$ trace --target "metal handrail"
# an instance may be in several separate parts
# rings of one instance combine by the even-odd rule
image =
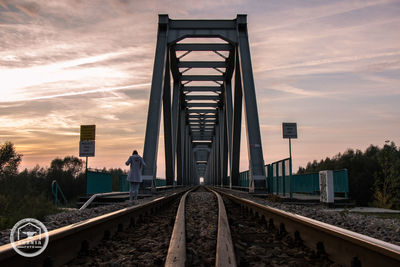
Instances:
[[[53,180],[51,185],[52,193],[55,198],[54,203],[57,207],[58,203],[58,191],[60,192],[62,197],[64,201],[64,204],[67,205],[68,203],[66,198],[61,188],[58,184],[56,180]]]
[[[102,193],[98,193],[93,195],[83,204],[79,210],[82,210],[86,208],[93,202],[95,198],[99,197],[108,196],[112,196],[126,194],[130,192],[128,191],[124,192],[114,192]]]

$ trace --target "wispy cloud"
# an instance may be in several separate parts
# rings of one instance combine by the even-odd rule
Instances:
[[[247,13],[250,42],[266,161],[286,156],[287,144],[281,138],[280,125],[283,120],[297,121],[302,129],[302,135],[295,145],[298,166],[326,154],[333,155],[342,149],[355,145],[359,146],[398,136],[400,111],[398,106],[400,82],[397,78],[400,74],[399,19],[400,5],[398,1],[381,0],[305,1],[298,2],[270,1],[127,1],[122,0],[58,1],[0,0],[0,113],[0,141],[11,140],[25,154],[23,165],[30,167],[38,163],[48,162],[57,155],[77,154],[79,124],[98,124],[97,156],[90,160],[94,167],[119,167],[133,146],[140,150],[143,146],[146,117],[157,32],[157,14],[168,12],[171,18],[215,18],[234,19],[237,13]],[[158,176],[163,177],[163,150],[160,144]],[[242,156],[241,169],[248,168],[247,156]],[[351,127],[351,122],[356,122],[358,127]]]
[[[263,69],[263,71],[276,71],[286,69],[298,68],[309,67],[319,66],[327,64],[341,63],[345,63],[359,61],[363,60],[370,59],[385,57],[400,56],[400,51],[396,51],[392,52],[387,52],[374,54],[364,55],[357,55],[340,57],[328,58],[321,59],[293,64],[283,66],[279,66],[267,68]],[[258,71],[262,71],[259,68]]]
[[[60,94],[47,95],[34,97],[8,98],[10,97],[3,99],[5,100],[0,99],[0,102],[15,102],[40,100],[45,99],[49,99],[62,97],[73,96],[83,95],[97,93],[111,92],[121,90],[133,89],[138,88],[148,87],[152,84],[148,83],[144,83],[146,84],[139,84],[123,86],[116,87],[102,88],[87,90],[76,92],[68,92]]]
[[[325,2],[321,1],[311,5],[307,4],[293,8],[287,8],[275,13],[271,14],[272,16],[265,17],[267,26],[258,28],[255,32],[257,34],[269,31],[273,31],[296,27],[300,25],[327,18],[343,14],[348,14],[355,11],[368,8],[372,8],[377,6],[390,4],[391,3],[395,3],[395,0],[373,0],[371,1],[345,1]],[[276,21],[280,21],[282,23],[276,23]]]

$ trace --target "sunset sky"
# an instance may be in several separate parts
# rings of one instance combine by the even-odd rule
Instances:
[[[370,144],[382,146],[387,139],[400,145],[400,0],[342,1],[284,1],[270,0],[250,1],[228,0],[187,1],[69,0],[27,1],[22,0],[0,0],[0,142],[11,141],[23,155],[22,168],[31,168],[38,164],[45,167],[55,158],[79,154],[79,129],[81,124],[96,124],[96,157],[89,159],[89,168],[125,168],[124,163],[134,148],[142,154],[157,32],[158,14],[168,14],[171,19],[235,19],[237,14],[247,14],[251,52],[261,127],[265,163],[269,163],[289,156],[288,140],[282,138],[281,122],[298,122],[298,139],[292,141],[294,171],[309,161],[333,156],[350,148],[365,150]],[[160,144],[159,154],[158,177],[164,177],[164,150]],[[248,169],[247,150],[242,141],[241,170]]]

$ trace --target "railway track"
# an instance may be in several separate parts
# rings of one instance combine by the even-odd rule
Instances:
[[[186,236],[190,229],[186,229],[188,224],[186,223],[188,210],[187,203],[187,196],[193,192],[186,192],[181,199],[177,213],[169,247],[166,259],[165,266],[170,267],[176,266],[181,267],[187,266],[193,264],[187,260],[187,241]],[[227,215],[225,209],[224,203],[221,196],[216,192],[208,188],[215,196],[215,199],[218,204],[218,212],[217,229],[215,256],[215,266],[236,266],[236,258],[234,252]],[[211,264],[208,262],[201,262],[200,265]],[[190,227],[194,227],[193,223]],[[196,218],[200,221],[202,219]],[[209,253],[213,253],[210,250]],[[210,201],[212,201],[210,197]]]
[[[303,245],[314,250],[316,255],[328,258],[330,263],[342,266],[383,266],[387,267],[392,266],[400,266],[400,247],[389,243],[334,226],[308,218],[259,204],[250,200],[235,196],[227,191],[222,189],[214,189],[228,200],[240,206],[241,210],[246,213],[246,216],[254,218],[253,220],[260,222],[266,228],[275,230],[281,238],[285,236],[289,237],[294,243]]]
[[[114,236],[118,236],[119,233],[126,233],[134,229],[139,225],[146,225],[148,218],[155,214],[159,213],[168,208],[176,201],[180,199],[184,192],[174,193],[168,196],[158,198],[146,203],[122,209],[53,230],[48,232],[49,240],[46,250],[38,256],[30,258],[24,257],[16,253],[11,244],[0,246],[0,266],[62,266],[77,258],[78,255],[90,255],[90,251],[97,246],[104,244]],[[33,237],[32,241],[40,240],[43,242],[45,235],[41,234]]]
[[[27,258],[18,255],[9,244],[0,247],[0,266],[57,266],[86,264],[94,258],[93,264],[112,262],[116,266],[125,266],[137,259],[142,253],[143,258],[155,258],[155,260],[146,262],[143,266],[186,266],[190,265],[199,266],[240,266],[267,263],[306,266],[320,265],[327,266],[400,266],[400,247],[372,238],[314,220],[259,204],[247,199],[238,197],[220,188],[205,189],[192,188],[191,190],[156,199],[144,204],[123,209],[54,230],[49,232],[49,243],[47,249],[37,257]],[[195,262],[192,254],[202,254],[194,251],[203,243],[208,247],[202,249],[209,252],[209,259]],[[211,234],[201,232],[199,237],[190,229],[197,223],[194,228],[207,228]],[[209,209],[204,213],[206,218],[201,218],[199,209]],[[127,251],[120,243],[126,243],[130,247]],[[310,259],[311,255],[315,255],[318,260]],[[253,262],[248,260],[253,252]],[[284,254],[288,261],[281,261]],[[33,238],[41,239],[44,237],[40,235]],[[198,210],[189,208],[197,205]],[[199,194],[207,194],[199,199]],[[224,200],[227,207],[227,212],[224,207]],[[76,255],[87,255],[80,258]],[[305,247],[308,252],[303,253]],[[157,253],[156,257],[150,253]]]

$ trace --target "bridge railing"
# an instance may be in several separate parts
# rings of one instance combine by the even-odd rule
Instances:
[[[268,186],[269,190],[269,193],[283,195],[289,194],[290,197],[292,197],[293,189],[291,159],[287,157],[286,159],[280,160],[272,163],[265,166]]]
[[[307,174],[292,175],[293,182],[294,186],[294,192],[298,193],[315,194],[320,194],[319,181],[319,173],[310,173]],[[334,193],[338,193],[343,194],[345,198],[348,198],[349,189],[348,184],[348,172],[346,168],[341,170],[337,170],[333,171]]]
[[[54,205],[57,206],[58,206],[61,201],[60,200],[61,198],[64,203],[65,206],[66,204],[67,206],[68,202],[61,188],[55,179],[54,181],[53,179],[51,186],[52,193],[54,198]]]
[[[272,163],[265,166],[268,188],[268,192],[271,194],[293,197],[293,193],[318,195],[320,193],[319,182],[319,173],[299,174],[292,174],[292,165],[290,157]],[[342,170],[337,170],[333,171],[334,185],[334,192],[337,194],[343,194],[345,198],[348,198],[349,189],[348,184],[348,172],[346,168]],[[249,171],[244,171],[239,173],[239,185],[235,187],[242,189],[249,187]]]
[[[124,192],[129,191],[129,184],[126,179],[128,175],[120,175],[117,177],[119,186],[117,187],[114,186],[114,191],[113,188],[113,178],[112,174],[107,172],[101,171],[95,171],[91,170],[87,172],[86,190],[86,194],[89,195],[101,193],[115,192]],[[156,181],[156,187],[166,186],[166,180],[157,178]]]
[[[127,175],[121,175],[120,178],[120,190],[121,192],[125,191],[129,191],[129,182],[127,180]],[[164,179],[160,179],[158,178],[157,177],[155,186],[157,187],[166,186],[166,180]]]

